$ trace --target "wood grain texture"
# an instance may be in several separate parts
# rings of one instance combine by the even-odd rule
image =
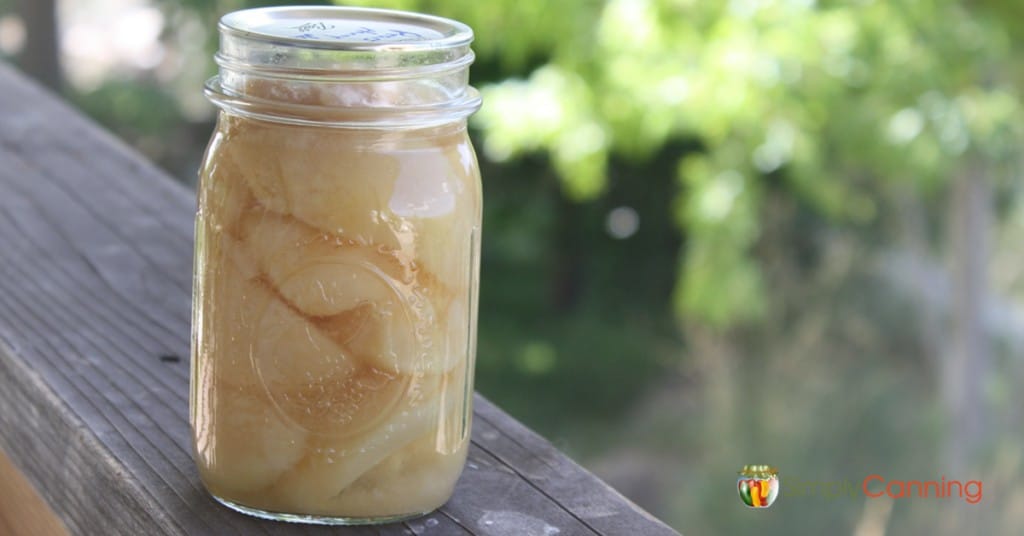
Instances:
[[[328,528],[259,521],[218,506],[204,491],[191,458],[187,412],[193,195],[103,130],[0,63],[0,291],[0,445],[54,509],[72,534],[333,534],[628,535],[676,534],[483,398],[477,395],[471,453],[452,500],[439,511],[409,522],[378,527]]]

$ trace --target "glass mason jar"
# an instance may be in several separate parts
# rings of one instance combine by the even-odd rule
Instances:
[[[286,7],[245,10],[228,14],[220,21],[219,75],[208,82],[205,93],[220,109],[218,123],[207,150],[198,186],[190,410],[195,456],[203,484],[217,500],[238,511],[272,519],[337,524],[384,523],[430,512],[448,500],[464,464],[469,441],[475,348],[481,207],[480,176],[465,121],[481,105],[478,93],[468,85],[472,31],[462,23],[425,15],[373,9]]]

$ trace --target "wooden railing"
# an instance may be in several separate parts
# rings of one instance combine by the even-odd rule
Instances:
[[[187,415],[193,195],[122,143],[12,69],[0,64],[0,447],[22,474],[0,479],[0,529],[35,534],[43,531],[59,534],[61,522],[71,534],[331,534],[655,535],[676,534],[482,397],[476,395],[471,452],[453,499],[437,512],[416,520],[387,526],[332,529],[262,521],[237,514],[214,503],[201,486],[191,456]]]

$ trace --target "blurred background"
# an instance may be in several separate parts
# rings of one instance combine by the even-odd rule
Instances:
[[[561,0],[380,0],[345,3],[417,10],[463,20],[476,30],[474,80],[486,103],[470,124],[485,173],[485,212],[478,371],[479,390],[638,503],[686,534],[1019,534],[1024,523],[1024,231],[1024,4],[1014,0],[721,0]],[[216,20],[226,12],[269,2],[240,0],[0,0],[0,56],[44,82],[191,187],[216,114],[201,94],[202,82],[215,73]],[[974,506],[959,498],[866,499],[858,490],[871,473],[889,480],[982,480],[984,498]],[[736,473],[744,464],[777,465],[783,493],[769,511],[747,510],[736,497]],[[794,482],[851,482],[853,496],[786,490]]]

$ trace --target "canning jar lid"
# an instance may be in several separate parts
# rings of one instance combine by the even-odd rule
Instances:
[[[215,59],[222,70],[274,73],[281,75],[314,75],[348,79],[406,79],[465,69],[474,59],[470,46],[474,32],[466,25],[450,19],[416,13],[381,9],[326,7],[275,7],[247,9],[226,14],[219,23],[221,43]]]
[[[289,7],[285,6],[242,10],[227,14],[220,20],[219,27],[223,34],[245,39],[268,41],[282,45],[364,51],[437,49],[465,46],[473,40],[472,30],[466,25],[456,21],[426,14],[369,8],[322,7]]]

